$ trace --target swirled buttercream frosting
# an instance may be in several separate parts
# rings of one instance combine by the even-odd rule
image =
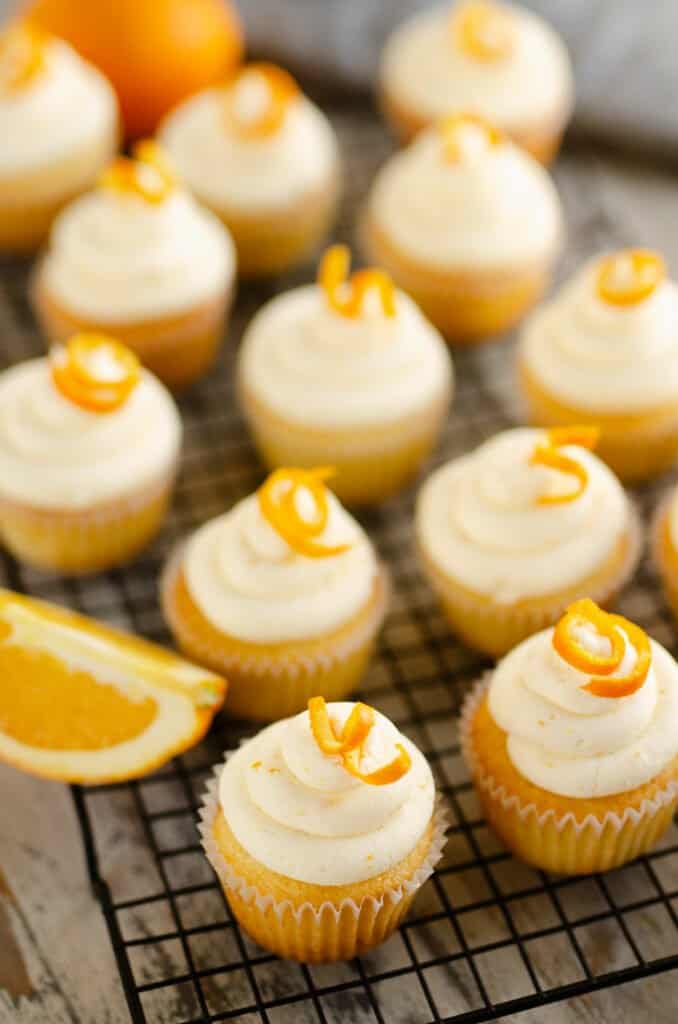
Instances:
[[[582,269],[554,299],[535,311],[525,325],[520,344],[519,357],[526,371],[555,397],[580,409],[612,414],[638,412],[678,399],[678,286],[668,279],[659,280],[647,295],[629,303],[616,303],[605,298],[600,288],[601,260],[596,259]],[[618,253],[619,275],[623,272],[625,255]]]
[[[318,745],[311,728],[308,710],[301,714],[268,727],[232,755],[222,771],[219,788],[220,806],[232,833],[251,856],[271,870],[303,882],[325,885],[344,885],[366,880],[391,869],[412,851],[430,823],[434,804],[434,786],[431,771],[422,753],[378,711],[361,752],[360,767],[366,774],[380,769],[394,758],[400,745],[409,757],[409,768],[397,781],[384,785],[369,785],[347,772],[339,755],[325,755]],[[355,706],[348,701],[326,705],[336,732],[342,729]]]
[[[285,419],[312,426],[344,428],[395,421],[447,396],[452,386],[451,361],[443,340],[404,293],[395,293],[395,316],[385,316],[376,295],[368,294],[358,317],[347,317],[331,308],[321,287],[312,285],[292,290],[269,302],[257,315],[246,333],[241,350],[239,373],[241,387]]]
[[[489,711],[496,722],[507,734],[507,753],[517,771],[535,785],[558,795],[580,798],[601,797],[624,792],[649,782],[678,755],[678,665],[664,648],[650,640],[651,662],[641,685],[627,696],[611,697],[598,696],[588,691],[591,673],[574,666],[554,648],[554,629],[548,629],[523,642],[502,660],[493,674],[489,689]],[[614,626],[623,643],[623,656],[616,670],[603,678],[613,687],[615,680],[629,678],[640,655],[622,621]],[[591,625],[578,628],[577,642],[589,656],[608,656],[612,645]]]
[[[134,495],[136,491],[172,472],[179,452],[181,428],[178,412],[168,392],[152,375],[143,372],[140,381],[122,405],[114,411],[104,413],[88,411],[64,396],[55,385],[49,360],[42,357],[19,365],[0,374],[0,496],[6,499],[46,508],[75,509]]]
[[[455,269],[473,267],[500,269],[552,258],[559,245],[562,232],[562,217],[558,195],[548,173],[527,154],[505,138],[493,139],[487,130],[470,118],[458,127],[454,159],[450,158],[450,135],[437,126],[421,133],[408,147],[391,157],[377,175],[368,202],[368,214],[375,227],[383,232],[404,253],[431,266]]]
[[[577,445],[566,445],[558,450],[585,469],[586,484],[573,500],[552,500],[574,494],[574,476],[534,461],[535,450],[548,442],[548,432],[522,428],[500,433],[469,454],[447,464],[432,475],[421,490],[416,509],[416,533],[422,552],[442,573],[476,593],[490,596],[502,604],[553,593],[585,579],[605,563],[628,529],[631,515],[628,499],[615,476],[594,454]]]

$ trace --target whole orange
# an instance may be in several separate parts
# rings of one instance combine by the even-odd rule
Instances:
[[[152,134],[160,118],[185,97],[220,80],[239,63],[242,52],[242,33],[237,13],[227,0],[36,0],[28,8],[29,18],[45,29],[67,40],[86,58],[99,67],[115,86],[120,102],[127,136],[131,138]]]

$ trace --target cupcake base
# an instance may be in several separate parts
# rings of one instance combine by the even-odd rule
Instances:
[[[271,410],[241,387],[240,401],[262,460],[271,469],[289,465],[311,468],[318,465],[332,465],[337,472],[328,484],[345,505],[365,505],[379,503],[401,490],[415,478],[437,443],[449,406],[449,395],[439,398],[414,415],[392,422],[386,426],[369,426],[362,429],[342,430],[318,429],[291,422]]]
[[[635,414],[610,414],[566,404],[550,395],[535,378],[522,361],[518,368],[518,383],[525,407],[526,417],[529,423],[547,428],[591,422],[600,428],[600,436],[595,453],[606,462],[624,483],[637,483],[650,479],[668,470],[678,459],[678,402]]]
[[[534,785],[517,772],[509,758],[506,747],[506,733],[493,721],[486,694],[489,678],[479,682],[467,699],[462,712],[461,729],[462,748],[487,819],[505,844],[516,856],[543,870],[573,875],[613,869],[641,855],[653,846],[670,825],[678,803],[678,757],[651,781],[626,792],[598,798],[569,798],[556,795]]]
[[[181,565],[181,548],[170,560],[161,578],[161,600],[165,616],[180,649],[193,660],[225,676],[230,684],[226,711],[233,716],[268,722],[291,716],[305,709],[310,697],[319,695],[330,701],[342,700],[358,687],[372,655],[376,636],[382,624],[388,604],[389,582],[385,568],[381,568],[368,603],[348,623],[330,633],[308,640],[266,644],[249,643],[222,633],[207,620],[192,598]]]
[[[499,604],[489,596],[473,592],[457,581],[441,573],[421,547],[419,553],[424,572],[440,600],[443,611],[453,631],[469,646],[493,657],[500,657],[529,636],[555,623],[573,601],[587,596],[603,607],[609,606],[631,576],[639,560],[642,547],[642,531],[637,514],[632,512],[628,528],[607,560],[596,572],[576,585],[548,595],[520,600],[512,604]]]
[[[361,242],[368,259],[386,270],[398,286],[408,293],[450,343],[470,345],[488,341],[512,328],[539,299],[550,281],[552,259],[548,257],[530,264],[511,268],[455,269],[445,270],[419,262],[397,248],[381,228],[368,218],[361,226]]]
[[[73,334],[81,332],[100,332],[110,334],[137,354],[144,365],[175,392],[182,390],[204,375],[215,361],[224,333],[224,327],[232,299],[232,289],[227,289],[216,297],[180,315],[135,322],[96,321],[76,314],[66,308],[49,292],[38,271],[32,294],[34,308],[46,337],[54,344],[64,344]]]
[[[0,537],[4,545],[17,559],[39,569],[57,572],[67,575],[83,575],[102,571],[127,562],[149,543],[162,526],[171,494],[174,477],[173,472],[133,495],[83,509],[38,508],[20,504],[0,497]]]
[[[219,806],[216,777],[209,786],[202,809],[200,830],[206,854],[219,878],[233,915],[244,930],[259,944],[279,956],[307,963],[327,962],[348,959],[365,953],[389,937],[406,914],[417,891],[431,874],[444,848],[446,819],[441,804],[437,805],[429,827],[409,855],[387,872],[353,885],[325,886],[301,882],[272,871],[249,855],[232,833]]]

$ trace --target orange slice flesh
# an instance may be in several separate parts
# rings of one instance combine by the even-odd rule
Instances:
[[[4,590],[0,592],[0,759],[32,774],[69,782],[98,783],[119,781],[142,776],[196,743],[203,736],[224,699],[227,684],[218,677],[149,642],[116,631],[77,614]]]
[[[15,93],[30,85],[43,70],[45,65],[44,38],[42,34],[37,28],[26,23],[19,22],[10,25],[0,33],[0,95]]]
[[[274,64],[263,62],[252,62],[240,70],[229,86],[226,94],[225,113],[228,127],[241,138],[252,139],[269,137],[278,132],[282,125],[290,105],[299,96],[299,88],[295,80],[288,72]],[[253,101],[249,110],[248,98],[247,89]]]
[[[604,258],[599,264],[596,279],[596,287],[599,298],[610,305],[623,306],[635,305],[643,301],[651,295],[666,277],[666,266],[660,254],[650,250],[640,249],[625,249]]]
[[[452,20],[452,32],[457,45],[466,54],[478,60],[492,62],[502,60],[511,54],[515,43],[515,24],[511,12],[501,5],[487,0],[469,0],[455,9]]]

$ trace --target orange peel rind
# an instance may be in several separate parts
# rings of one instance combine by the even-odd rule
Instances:
[[[115,411],[124,405],[139,382],[141,374],[139,360],[134,353],[116,340],[105,335],[82,333],[73,336],[65,346],[57,346],[52,352],[50,359],[53,383],[63,396],[84,410],[103,414]],[[105,361],[107,373],[101,372],[101,366]]]
[[[366,295],[372,290],[377,290],[383,315],[389,319],[396,316],[395,290],[393,281],[386,272],[378,268],[368,268],[357,271],[349,279],[350,261],[350,251],[346,245],[334,245],[326,250],[319,265],[317,278],[318,284],[324,291],[329,305],[332,310],[347,318],[356,319],[362,314]]]
[[[596,426],[581,425],[572,427],[556,428],[547,432],[546,441],[537,443],[529,464],[546,467],[576,478],[576,486],[573,490],[562,494],[543,494],[536,499],[539,505],[548,505],[568,503],[578,499],[586,488],[588,481],[588,473],[585,467],[577,460],[563,453],[559,449],[564,446],[573,445],[593,450],[598,442],[600,431]]]
[[[404,776],[411,768],[411,757],[402,744],[396,744],[397,754],[390,762],[371,772],[365,773],[360,770],[360,764],[363,746],[375,721],[375,713],[373,708],[361,702],[356,703],[344,725],[341,733],[337,735],[327,709],[326,703],[323,697],[312,697],[308,703],[308,707],[311,730],[317,744],[321,751],[330,756],[341,756],[343,766],[352,776],[369,785],[380,786],[394,783]]]
[[[474,128],[480,131],[489,147],[498,146],[505,138],[504,132],[481,115],[471,112],[460,112],[444,117],[439,124],[439,130],[442,136],[444,153],[446,161],[450,163],[457,163],[463,158],[464,148],[461,141],[464,132],[470,128]]]
[[[26,22],[13,22],[0,33],[0,95],[16,93],[30,85],[45,68],[45,36],[37,27]]]
[[[325,529],[329,515],[329,506],[325,481],[335,475],[331,467],[319,467],[314,469],[281,468],[273,472],[258,491],[259,505],[262,515],[283,540],[297,553],[312,558],[332,557],[343,553],[350,548],[351,544],[327,545],[318,539]],[[297,501],[300,491],[306,492],[310,498],[311,517],[301,515]]]
[[[117,157],[101,176],[99,182],[101,188],[123,194],[135,196],[152,205],[162,204],[176,188],[176,178],[168,158],[156,141],[148,139],[139,142],[134,148],[134,158]]]
[[[478,60],[488,62],[496,62],[507,58],[515,47],[515,21],[510,11],[500,4],[485,0],[468,0],[454,8],[451,25],[454,40],[464,54]]]
[[[596,274],[596,290],[599,298],[608,304],[618,306],[630,306],[638,304],[650,296],[666,277],[666,265],[661,255],[655,251],[637,248],[621,250],[601,259]]]
[[[299,96],[299,88],[295,80],[288,72],[276,65],[265,62],[253,62],[240,69],[228,86],[226,94],[225,109],[227,125],[236,134],[242,138],[253,139],[270,137],[278,132],[283,123],[290,105]],[[244,116],[238,109],[238,91],[249,81],[258,80],[263,84],[265,101],[252,116]]]
[[[583,599],[571,605],[555,627],[552,640],[553,647],[562,659],[579,671],[593,675],[582,688],[593,695],[608,698],[618,698],[631,695],[639,689],[645,681],[651,664],[651,646],[648,637],[642,629],[621,616],[605,612],[589,599]],[[576,629],[592,628],[598,636],[608,641],[610,653],[598,653],[587,648],[575,634]],[[625,646],[620,629],[625,634],[636,655],[635,665],[625,676],[611,677],[621,666],[625,653]]]

